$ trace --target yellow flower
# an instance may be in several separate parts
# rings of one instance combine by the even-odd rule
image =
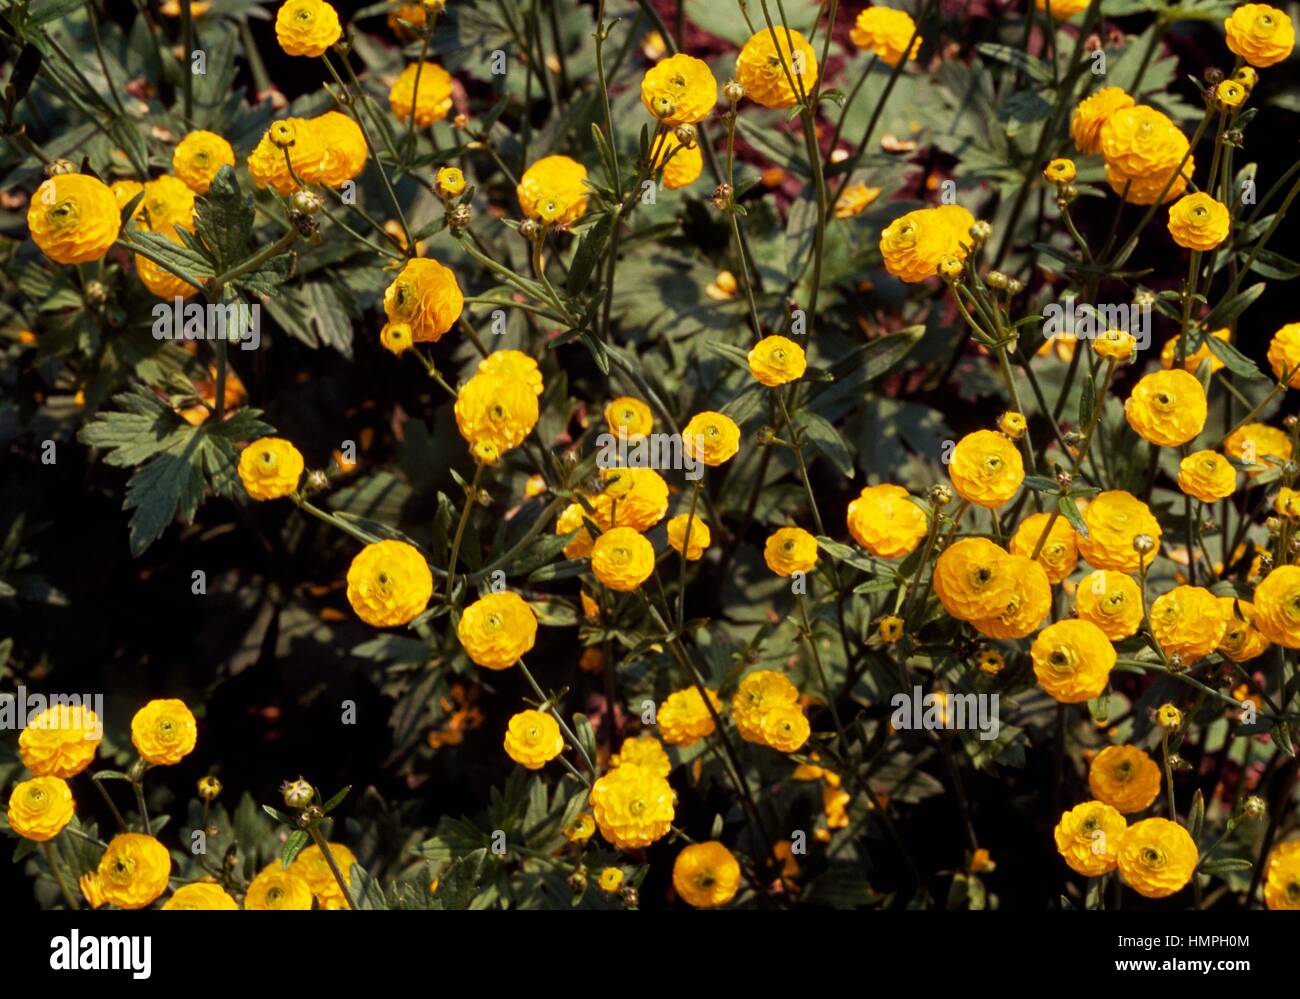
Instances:
[[[656,715],[660,733],[665,743],[670,745],[687,746],[706,738],[715,731],[715,723],[697,687],[691,687],[671,693],[659,707]],[[721,704],[714,690],[706,688],[709,700],[715,712],[720,712]]]
[[[1173,369],[1154,372],[1143,377],[1135,386],[1125,404],[1125,413],[1131,427],[1143,438],[1157,445],[1169,447],[1179,446],[1193,440],[1203,429],[1207,413],[1206,396],[1199,380],[1185,370]]]
[[[1201,450],[1188,455],[1181,460],[1178,481],[1179,488],[1186,494],[1205,503],[1211,503],[1232,495],[1236,487],[1236,470],[1226,458],[1212,450]]]
[[[971,241],[969,230],[976,220],[966,209],[958,205],[946,205],[935,208],[925,208],[906,213],[886,226],[881,233],[879,247],[887,272],[907,283],[917,283],[937,275],[940,263],[946,256],[965,261]]]
[[[413,332],[409,323],[399,321],[385,323],[380,332],[380,342],[383,347],[395,355],[399,355],[414,346]]]
[[[816,563],[818,550],[816,538],[805,530],[795,527],[786,527],[778,530],[768,537],[764,551],[764,558],[769,569],[779,576],[787,577],[796,572],[809,572]]]
[[[1196,351],[1185,354],[1183,367],[1194,375],[1203,361],[1209,360],[1211,373],[1221,370],[1225,365],[1210,349],[1204,338]],[[1180,337],[1175,336],[1165,343],[1161,351],[1161,363],[1164,368],[1172,368],[1176,361],[1178,346]],[[1230,341],[1231,331],[1226,327],[1210,334],[1216,339],[1226,342]]]
[[[680,514],[670,519],[666,526],[668,543],[676,551],[680,553],[686,546],[686,558],[691,561],[699,560],[711,542],[711,535],[707,524],[697,515],[692,518],[689,514]],[[689,522],[689,545],[685,545],[687,538],[688,520]]]
[[[926,513],[909,499],[907,489],[895,484],[882,484],[863,488],[858,497],[850,502],[847,509],[847,527],[855,541],[873,555],[883,558],[900,558],[912,552],[928,532]]]
[[[899,617],[890,615],[881,619],[878,626],[878,632],[882,641],[886,644],[894,644],[903,637],[905,630],[905,622]]]
[[[1051,586],[1046,572],[1040,564],[1022,555],[1013,554],[1008,556],[1008,570],[1015,580],[1015,585],[1004,607],[999,613],[986,618],[977,619],[972,622],[975,628],[987,637],[1000,639],[1023,638],[1032,633],[1049,613],[1052,599]]]
[[[618,867],[606,867],[599,873],[598,884],[601,890],[609,894],[615,894],[622,889],[625,879],[624,872]]]
[[[222,166],[235,166],[236,160],[233,148],[223,137],[210,131],[198,130],[188,133],[175,148],[172,159],[172,167],[175,175],[197,194],[208,194],[212,180]]]
[[[763,107],[775,109],[792,107],[813,91],[818,77],[818,66],[814,49],[801,32],[779,26],[776,30],[761,29],[748,40],[737,57],[736,72],[738,81],[743,87],[747,96]]]
[[[948,613],[959,620],[972,621],[988,619],[1002,614],[1009,603],[1016,581],[1010,555],[999,546],[984,538],[960,538],[948,546],[938,557],[933,572],[933,589]]]
[[[1142,749],[1132,745],[1106,746],[1094,757],[1089,767],[1088,780],[1091,792],[1100,801],[1124,814],[1138,813],[1149,807],[1160,791],[1161,775],[1159,766]]]
[[[913,20],[906,12],[882,6],[872,6],[861,11],[850,31],[850,37],[856,46],[871,51],[890,67],[896,67],[901,60],[916,58],[922,39]]]
[[[995,676],[1005,668],[1005,660],[1000,653],[992,649],[983,649],[978,654],[976,660],[978,666],[981,671],[991,676]]]
[[[195,748],[197,737],[196,720],[187,705],[179,699],[156,699],[149,702],[134,715],[131,724],[132,743],[142,758],[152,765],[175,765]]]
[[[564,554],[567,559],[574,560],[587,557],[590,553],[594,543],[590,532],[585,525],[585,520],[590,520],[603,530],[608,530],[610,506],[609,498],[605,496],[597,496],[588,500],[593,509],[590,513],[580,503],[572,503],[557,517],[555,532],[559,536],[578,531],[564,548]]]
[[[882,192],[882,188],[870,187],[860,181],[843,187],[837,197],[834,206],[834,218],[843,219],[858,215],[873,203]]]
[[[208,882],[196,882],[179,887],[160,908],[164,910],[238,910],[239,906],[234,898],[219,885]]]
[[[648,540],[631,527],[614,527],[598,537],[593,546],[591,556],[592,569],[598,580],[611,589],[622,592],[631,592],[638,588],[653,572],[655,564],[654,548]]]
[[[238,473],[246,491],[252,499],[260,501],[271,500],[289,496],[295,492],[304,468],[304,458],[292,443],[281,438],[267,437],[253,441],[241,451],[238,467]]]
[[[502,670],[512,666],[534,646],[538,624],[535,612],[518,594],[512,591],[485,594],[464,610],[457,628],[458,637],[468,656],[476,665],[493,670]]]
[[[1237,8],[1224,22],[1227,48],[1255,68],[1268,68],[1288,58],[1293,50],[1295,37],[1292,23],[1287,13],[1268,5],[1251,3]]]
[[[1156,712],[1156,722],[1164,730],[1175,731],[1182,727],[1183,719],[1181,711],[1174,704],[1167,703],[1160,706]]]
[[[1071,136],[1079,152],[1087,154],[1097,154],[1101,152],[1101,130],[1107,119],[1118,110],[1134,107],[1135,100],[1120,87],[1106,87],[1090,95],[1077,106],[1071,118]]]
[[[171,859],[167,849],[152,836],[133,833],[123,833],[114,837],[101,857],[98,868],[98,886],[104,902],[123,909],[136,910],[144,908],[160,897],[167,887],[171,868]]]
[[[725,905],[734,898],[739,888],[741,873],[739,863],[731,852],[721,842],[709,841],[686,846],[677,856],[674,863],[672,877],[674,888],[683,901],[695,908],[713,908]]]
[[[655,737],[648,735],[625,739],[621,745],[618,753],[613,755],[609,761],[610,770],[628,764],[640,766],[666,779],[672,770],[671,762],[661,742]]]
[[[402,270],[388,287],[384,295],[384,309],[389,320],[409,322],[415,342],[435,342],[455,324],[463,309],[463,296],[454,273],[435,260],[424,258],[414,258],[407,261]]]
[[[1078,561],[1077,534],[1065,518],[1058,516],[1053,520],[1051,513],[1042,512],[1027,517],[1018,527],[1011,539],[1009,549],[1012,554],[1031,557],[1045,529],[1051,524],[1050,530],[1039,554],[1037,560],[1046,572],[1050,582],[1054,584],[1062,582],[1074,571]]]
[[[676,190],[688,186],[698,180],[703,170],[703,157],[698,143],[685,147],[672,132],[667,132],[657,146],[656,165],[663,170],[663,186],[669,190]]]
[[[313,844],[303,849],[289,866],[288,872],[306,882],[318,900],[322,909],[338,910],[347,907],[347,902],[323,852],[317,845]],[[351,888],[351,870],[358,860],[348,847],[337,843],[327,843],[330,854],[340,871],[346,884]]]
[[[347,598],[353,609],[362,620],[375,627],[391,627],[407,624],[425,610],[433,591],[433,577],[424,556],[410,544],[392,539],[386,539],[368,545],[354,557],[347,573]]]
[[[1068,185],[1076,179],[1077,173],[1076,167],[1073,161],[1067,158],[1058,158],[1050,161],[1043,171],[1043,176],[1048,182],[1060,185]]]
[[[8,823],[13,832],[26,839],[37,842],[45,842],[55,837],[74,817],[74,804],[69,785],[60,777],[39,776],[16,784],[10,798],[7,813]]]
[[[950,478],[956,491],[962,498],[980,506],[993,509],[1009,501],[1019,489],[1024,479],[1023,462],[1018,448],[1002,434],[987,430],[980,430],[967,435],[958,442],[952,452],[948,468]]]
[[[93,911],[105,905],[98,870],[84,873],[79,880],[78,886],[87,903]]]
[[[604,496],[609,498],[614,520],[609,526],[625,526],[643,532],[657,524],[666,514],[669,494],[667,482],[652,468],[631,467],[612,467],[600,469],[600,478],[605,485]]]
[[[650,770],[635,764],[626,764],[611,771],[597,780],[591,789],[589,797],[597,824],[603,837],[616,848],[628,850],[647,847],[668,833],[675,814],[675,795],[667,780]]]
[[[1150,607],[1150,620],[1155,636],[1166,653],[1180,655],[1187,666],[1193,664],[1213,651],[1222,639],[1226,625],[1218,599],[1204,587],[1178,586],[1156,598]]]
[[[1215,96],[1222,105],[1232,108],[1239,107],[1246,99],[1248,92],[1247,88],[1235,80],[1223,80],[1215,87]]]
[[[660,61],[646,72],[642,80],[640,90],[642,103],[652,116],[670,127],[686,124],[695,124],[707,117],[717,102],[717,83],[706,62],[681,52]]]
[[[724,270],[718,272],[713,281],[708,282],[705,289],[707,297],[715,301],[727,301],[735,297],[738,289],[738,283],[734,275],[729,271]]]
[[[1276,332],[1270,342],[1267,357],[1274,373],[1279,382],[1285,381],[1290,388],[1300,388],[1300,323],[1291,323],[1283,326]]]
[[[1233,74],[1232,79],[1242,84],[1248,91],[1252,90],[1258,84],[1258,74],[1255,69],[1249,66],[1240,66]]]
[[[651,408],[640,400],[626,396],[616,398],[607,405],[604,411],[604,419],[615,437],[625,437],[630,441],[638,440],[653,430],[653,418]]]
[[[1079,805],[1063,813],[1053,833],[1057,849],[1070,868],[1077,873],[1090,877],[1096,877],[1113,870],[1117,867],[1119,849],[1127,824],[1123,816],[1108,804],[1101,801],[1091,801]]]
[[[797,706],[799,694],[797,688],[783,674],[767,670],[750,672],[743,677],[731,702],[732,712],[739,732],[745,740],[763,745],[766,741],[763,731],[763,719],[766,714],[782,706]]]
[[[1130,333],[1121,329],[1109,329],[1093,340],[1093,347],[1098,356],[1110,360],[1121,362],[1132,359],[1137,348],[1136,338]]]
[[[1253,606],[1255,613],[1254,625],[1262,635],[1270,641],[1288,648],[1300,648],[1300,566],[1283,565],[1274,568],[1256,588],[1253,597]]]
[[[1093,567],[1128,572],[1137,572],[1144,562],[1149,565],[1154,559],[1162,533],[1158,522],[1145,503],[1124,490],[1108,490],[1093,497],[1082,514],[1088,533],[1086,537],[1080,534],[1077,540],[1079,552]],[[1156,542],[1155,549],[1141,557],[1133,548],[1134,538],[1139,535],[1148,535]]]
[[[754,378],[766,387],[775,387],[795,381],[802,377],[806,369],[806,357],[803,348],[792,340],[780,335],[771,335],[760,340],[748,354],[749,367]]]
[[[1217,649],[1221,654],[1235,662],[1244,662],[1259,656],[1270,647],[1269,640],[1254,627],[1255,613],[1253,603],[1230,596],[1222,596],[1218,598],[1225,623],[1225,630]]]
[[[1036,637],[1031,647],[1034,671],[1039,683],[1047,693],[1060,703],[1080,703],[1098,696],[1106,688],[1110,672],[1117,658],[1115,650],[1100,627],[1083,620],[1065,620],[1049,625]]]
[[[736,423],[724,414],[711,411],[704,411],[693,416],[681,432],[684,448],[691,447],[698,459],[711,467],[717,467],[732,458],[739,450],[740,430]]]
[[[1226,206],[1203,191],[1181,197],[1169,210],[1168,228],[1176,243],[1183,248],[1205,251],[1215,248],[1227,238],[1230,226],[1230,216]]]
[[[582,813],[562,829],[563,836],[572,843],[582,844],[588,841],[594,834],[596,830],[595,820],[590,813]]]
[[[126,179],[113,182],[109,187],[114,197],[120,214],[137,194],[143,193],[144,187],[140,182]],[[137,205],[132,217],[138,220],[143,218],[143,212],[141,205]]]
[[[1027,428],[1027,421],[1022,413],[1014,411],[1008,411],[999,418],[998,425],[1000,431],[1008,437],[1014,440],[1019,440]]]
[[[1164,898],[1181,890],[1191,879],[1199,858],[1196,845],[1191,836],[1181,825],[1164,818],[1150,818],[1138,822],[1128,828],[1121,840],[1118,861],[1120,875],[1125,884],[1147,898]]]
[[[335,111],[329,111],[304,123],[304,128],[311,133],[315,144],[322,150],[319,158],[302,164],[301,169],[295,164],[301,178],[308,183],[336,187],[357,177],[364,168],[368,154],[364,134],[357,123],[348,115]]]
[[[460,433],[470,445],[490,444],[498,454],[520,445],[536,425],[539,414],[537,394],[529,383],[518,378],[480,372],[469,379],[458,391],[454,412]]]
[[[1095,625],[1112,641],[1119,641],[1136,633],[1143,620],[1143,605],[1140,587],[1131,577],[1120,572],[1098,568],[1079,582],[1075,592],[1075,609],[1079,618]]]
[[[69,778],[83,771],[92,762],[103,735],[103,724],[94,711],[81,705],[56,704],[29,718],[18,739],[19,753],[24,765],[36,775]]]
[[[1170,118],[1156,109],[1144,105],[1122,108],[1109,115],[1102,126],[1100,134],[1101,152],[1105,160],[1107,180],[1115,193],[1123,195],[1127,187],[1126,200],[1135,204],[1152,205],[1187,153],[1189,144],[1187,138]],[[1181,195],[1194,169],[1194,160],[1189,156],[1181,172],[1167,191],[1164,200],[1169,201]]]
[[[311,888],[308,883],[291,870],[283,868],[278,860],[266,866],[250,884],[244,900],[244,909],[252,911],[290,910],[308,910],[312,908],[313,896]]]
[[[509,721],[504,741],[504,748],[511,759],[530,770],[538,770],[551,760],[560,755],[564,748],[564,740],[557,722],[550,714],[536,710],[525,710],[512,716]]]
[[[440,196],[446,199],[453,199],[463,193],[466,187],[466,182],[463,172],[457,167],[440,167],[435,176],[435,186]]]
[[[195,193],[179,178],[169,175],[163,175],[143,185],[144,197],[141,204],[151,230],[170,237],[176,236],[176,227],[193,232],[195,213]]]
[[[502,349],[497,350],[480,360],[477,370],[482,373],[516,379],[527,383],[537,395],[541,395],[544,387],[542,374],[535,359],[529,355],[517,350]]]
[[[304,119],[292,117],[273,123],[247,158],[247,166],[251,177],[258,188],[269,186],[280,195],[290,195],[299,188],[298,180],[306,181],[306,175],[316,175],[327,152],[322,144],[320,132]]]
[[[282,50],[289,56],[321,57],[340,37],[342,32],[337,13],[332,6],[322,0],[286,0],[277,13],[275,25],[276,36]]]
[[[1300,910],[1300,841],[1291,841],[1277,846],[1271,851],[1267,861],[1264,889],[1264,899],[1268,910]]]
[[[416,126],[426,128],[447,116],[453,105],[452,95],[453,81],[451,75],[442,67],[434,63],[426,62],[422,64],[413,63],[406,66],[389,90],[389,103],[393,114],[405,125],[414,114]],[[418,74],[418,89],[416,93]]]
[[[1247,470],[1248,476],[1253,476],[1289,461],[1292,455],[1292,444],[1288,434],[1274,427],[1259,423],[1249,423],[1233,431],[1224,441],[1223,448],[1228,456],[1236,458],[1250,466]]]
[[[796,704],[784,704],[775,707],[763,714],[761,718],[761,728],[764,744],[781,752],[794,752],[800,749],[807,741],[811,732],[809,724],[801,708]]]
[[[1045,13],[1050,12],[1052,18],[1059,21],[1066,20],[1087,9],[1090,0],[1034,0],[1038,11]]]
[[[522,211],[526,216],[557,224],[572,223],[584,214],[587,207],[586,167],[564,155],[551,155],[534,162],[522,176],[516,190]],[[542,212],[544,202],[553,203],[554,211]]]
[[[78,264],[97,261],[104,257],[117,238],[120,227],[119,207],[112,191],[97,178],[74,173],[55,175],[45,180],[34,193],[28,206],[27,223],[33,240],[47,258],[59,264]]]
[[[188,298],[197,293],[198,288],[172,273],[138,252],[134,257],[136,272],[142,283],[153,295],[170,303],[175,297]],[[164,235],[171,242],[180,245],[182,240],[172,225]],[[196,276],[208,277],[208,274],[200,273]]]

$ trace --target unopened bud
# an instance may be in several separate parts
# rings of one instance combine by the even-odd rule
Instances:
[[[315,796],[314,788],[301,777],[295,780],[285,782],[280,788],[284,804],[294,809],[305,809],[311,804]]]
[[[1140,555],[1145,555],[1155,550],[1156,544],[1155,540],[1151,535],[1145,534],[1138,534],[1133,537],[1132,545],[1133,549]]]
[[[65,159],[59,159],[51,162],[45,166],[44,171],[47,177],[59,175],[77,173],[76,165],[70,161]]]
[[[995,270],[989,272],[985,280],[989,287],[1000,290],[1005,290],[1008,286],[1008,277],[1004,273]]]
[[[977,247],[988,239],[992,233],[992,226],[986,221],[982,220],[978,220],[969,229],[968,234]]]
[[[680,145],[687,148],[693,148],[696,144],[697,134],[695,126],[689,123],[685,123],[677,126],[674,130],[674,135]]]
[[[471,206],[466,203],[460,203],[448,215],[448,226],[454,234],[463,231],[470,225],[473,216]]]
[[[928,498],[933,505],[937,507],[941,507],[946,506],[953,501],[953,495],[951,489],[947,485],[941,484],[935,484],[930,487],[927,493]]]
[[[1252,820],[1258,820],[1264,818],[1267,812],[1267,807],[1263,798],[1257,795],[1251,795],[1244,800],[1242,807],[1242,813],[1245,818]]]
[[[109,291],[107,286],[103,283],[97,280],[93,280],[86,283],[84,290],[84,297],[87,303],[93,307],[99,307],[105,304],[109,296]]]
[[[198,792],[201,798],[205,801],[210,802],[214,800],[221,794],[222,788],[222,783],[215,777],[209,775],[199,779],[197,786]]]
[[[307,216],[315,216],[323,206],[322,198],[313,191],[301,189],[294,193],[291,200],[292,208],[296,211]]]
[[[745,97],[745,89],[737,80],[730,80],[724,85],[723,92],[724,96],[729,103],[736,104]]]
[[[531,219],[526,219],[518,226],[518,231],[521,236],[530,242],[536,240],[541,232],[541,228],[535,220]]]

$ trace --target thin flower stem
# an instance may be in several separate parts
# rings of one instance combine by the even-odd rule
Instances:
[[[65,882],[61,866],[58,861],[56,853],[50,841],[41,842],[41,848],[54,879],[69,909],[74,910],[79,910],[81,906]]]
[[[316,826],[312,825],[306,830],[324,858],[350,910],[358,911],[358,906],[354,900],[347,879],[340,870],[327,841]]]
[[[485,465],[476,462],[474,475],[466,494],[465,504],[461,513],[450,551],[447,572],[447,582],[445,597],[448,602],[453,601],[457,564],[461,546],[470,515],[478,502],[478,490]]]
[[[547,696],[521,658],[517,662],[522,674],[542,705],[542,709],[550,713],[571,745],[580,756],[593,778],[597,773],[596,766],[572,729],[555,707],[553,699]],[[591,779],[576,774],[589,788],[592,783]],[[611,705],[608,710],[613,710]]]

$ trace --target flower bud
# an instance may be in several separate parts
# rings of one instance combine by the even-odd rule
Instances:
[[[308,472],[306,483],[306,491],[311,492],[320,492],[327,488],[329,484],[329,480],[327,475],[323,470],[315,469]]]
[[[323,206],[322,198],[313,191],[301,189],[293,194],[291,201],[293,210],[310,217],[316,215]]]
[[[728,102],[734,105],[744,98],[745,94],[745,89],[737,80],[730,80],[724,85],[723,92],[724,96]]]
[[[734,190],[731,184],[723,183],[716,188],[712,196],[712,204],[720,211],[725,211],[730,208]]]
[[[216,778],[212,776],[206,776],[199,779],[197,783],[197,788],[199,796],[205,801],[210,802],[214,800],[221,794],[222,788],[221,782]]]
[[[541,228],[535,220],[531,219],[526,219],[518,226],[518,231],[521,236],[530,242],[536,240],[540,234]]]
[[[676,102],[671,97],[666,94],[659,94],[652,99],[651,104],[651,110],[655,117],[661,119],[666,119],[671,117],[676,113],[677,107]]]
[[[1140,555],[1145,555],[1155,550],[1156,544],[1155,539],[1151,536],[1147,534],[1138,534],[1133,537],[1132,545],[1133,549]]]
[[[1242,815],[1248,819],[1253,820],[1258,820],[1264,818],[1267,812],[1267,807],[1263,798],[1257,795],[1251,795],[1243,801],[1242,811]]]
[[[461,232],[469,226],[472,220],[472,209],[469,204],[463,203],[456,206],[448,215],[448,225],[453,233]]]
[[[991,224],[983,220],[977,220],[970,228],[968,233],[976,248],[991,236],[992,232]]]
[[[57,175],[77,173],[76,165],[70,161],[65,159],[59,159],[51,162],[45,166],[44,172],[47,177],[52,177]]]
[[[927,493],[928,498],[933,505],[937,507],[942,507],[952,503],[953,497],[950,487],[944,484],[935,484],[930,487]]]
[[[282,149],[290,147],[295,143],[296,131],[292,123],[285,121],[279,121],[271,124],[268,134],[273,144]]]
[[[1171,703],[1164,703],[1157,709],[1155,719],[1157,724],[1166,731],[1175,731],[1181,728],[1183,719],[1181,711]]]
[[[695,126],[689,123],[684,123],[674,128],[674,135],[680,145],[687,148],[692,148],[696,145],[697,133]]]
[[[84,297],[87,303],[92,307],[97,308],[102,306],[106,303],[109,296],[109,291],[107,286],[103,283],[97,280],[93,280],[86,283],[84,290]]]
[[[1233,79],[1244,86],[1249,90],[1254,88],[1258,81],[1258,74],[1256,70],[1249,66],[1241,66],[1233,75]]]
[[[989,272],[985,279],[988,286],[998,290],[1005,290],[1008,286],[1008,277],[1004,273],[995,270]]]
[[[1205,71],[1204,78],[1206,83],[1212,87],[1215,86],[1224,79],[1224,73],[1216,67],[1211,67]]]
[[[294,809],[305,809],[311,804],[315,796],[314,788],[301,777],[295,780],[284,782],[280,789],[285,805]]]
[[[585,869],[580,867],[571,874],[568,879],[568,886],[575,894],[585,891],[588,881],[587,875]]]
[[[760,428],[756,436],[757,443],[761,446],[771,445],[776,438],[775,430],[770,426],[765,425]]]

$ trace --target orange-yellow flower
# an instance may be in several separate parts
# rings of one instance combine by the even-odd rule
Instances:
[[[1138,747],[1131,745],[1106,746],[1093,759],[1089,768],[1088,779],[1091,792],[1099,800],[1125,814],[1141,812],[1152,804],[1159,792],[1161,784],[1161,771],[1155,761]]]
[[[119,208],[112,191],[98,179],[86,175],[71,173],[51,176],[37,188],[28,206],[27,223],[33,240],[45,256],[58,264],[80,264],[100,260],[117,239],[120,226]]]
[[[764,107],[775,109],[792,107],[813,91],[818,77],[818,65],[815,50],[801,32],[783,27],[761,29],[748,40],[737,57],[736,70],[738,80],[748,97]]]
[[[1100,628],[1084,620],[1063,620],[1050,625],[1039,634],[1032,644],[1031,655],[1035,674],[1044,690],[1060,703],[1079,703],[1097,697],[1106,687],[1111,669],[1117,658],[1115,649]]]
[[[741,873],[739,863],[731,852],[721,842],[709,841],[686,846],[678,855],[674,863],[672,876],[674,888],[682,899],[694,908],[713,908],[725,905],[732,900],[738,891]]]

